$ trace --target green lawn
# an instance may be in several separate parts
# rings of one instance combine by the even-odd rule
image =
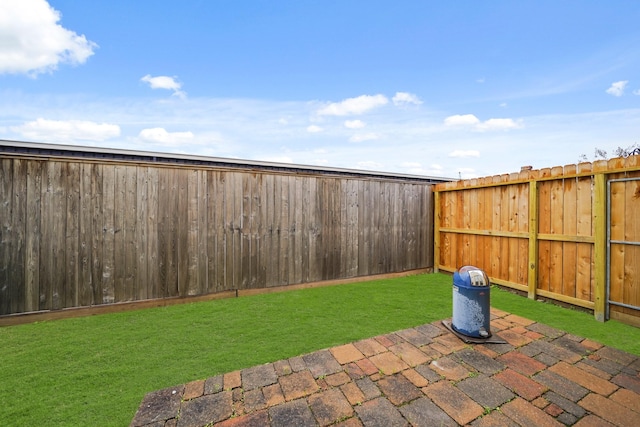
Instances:
[[[434,274],[237,298],[10,327],[0,328],[0,425],[77,425],[124,426],[129,424],[143,396],[151,391],[368,337],[451,317],[451,276]],[[640,355],[640,329],[614,322],[598,323],[588,314],[534,301],[494,288],[491,295],[493,306]]]

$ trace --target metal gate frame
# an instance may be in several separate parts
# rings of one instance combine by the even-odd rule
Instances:
[[[611,259],[611,244],[620,244],[625,245],[640,246],[640,242],[629,241],[611,240],[611,183],[619,182],[640,181],[640,177],[634,177],[632,178],[628,178],[612,179],[607,181],[607,213],[606,217],[607,227],[606,262],[606,319],[609,320],[610,316],[610,305],[613,305],[638,310],[640,310],[640,306],[635,306],[610,300],[610,291]]]

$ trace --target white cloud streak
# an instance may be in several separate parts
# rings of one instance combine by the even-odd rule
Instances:
[[[88,41],[84,35],[80,35],[59,25],[61,14],[53,8],[44,0],[1,0],[0,5],[0,74],[26,74],[32,77],[56,70],[59,64],[67,63],[73,65],[82,64],[92,55],[98,46],[94,42]]]
[[[606,93],[616,97],[621,97],[624,93],[626,87],[629,81],[625,80],[624,81],[620,81],[612,83],[612,84],[606,91]]]
[[[312,133],[318,133],[323,131],[324,130],[322,127],[315,125],[311,125],[307,127],[307,132]]]
[[[187,93],[181,90],[182,84],[177,81],[175,77],[163,76],[156,76],[154,77],[148,74],[141,78],[141,81],[147,83],[151,89],[160,89],[169,90],[173,91],[173,95],[184,99]]]
[[[423,103],[417,95],[405,92],[397,92],[392,99],[394,105],[398,106],[415,105],[419,105]]]
[[[155,128],[150,128],[144,129],[138,134],[139,139],[144,142],[170,146],[180,145],[191,142],[194,138],[194,134],[190,131],[182,132],[169,132],[165,129],[160,127]]]
[[[524,127],[522,121],[517,121],[510,118],[493,118],[482,122],[473,114],[469,114],[465,115],[454,115],[445,118],[444,125],[448,127],[469,127],[474,130],[482,132],[489,131],[495,131],[517,129]]]
[[[475,115],[471,114],[464,115],[455,115],[447,117],[444,121],[445,126],[462,126],[477,125],[480,121]]]
[[[351,129],[359,129],[365,127],[365,123],[360,120],[347,120],[343,123],[345,127]]]
[[[353,98],[349,98],[337,103],[331,103],[322,108],[317,111],[317,115],[336,116],[342,116],[363,114],[373,109],[388,104],[388,99],[383,95],[380,94],[376,95],[363,95]]]
[[[120,136],[120,128],[118,125],[106,123],[98,123],[90,121],[72,120],[64,121],[39,118],[37,120],[28,122],[18,126],[11,127],[11,130],[20,134],[28,140],[47,142],[61,142],[70,143],[78,141],[91,141],[95,142],[102,141]]]

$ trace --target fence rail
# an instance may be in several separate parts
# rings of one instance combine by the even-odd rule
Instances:
[[[640,304],[640,248],[617,245],[613,256],[607,257],[607,181],[640,176],[640,155],[609,160],[536,170],[523,170],[519,173],[439,184],[435,188],[435,268],[448,271],[470,264],[485,269],[494,282],[526,292],[532,299],[538,295],[594,310],[595,317],[604,321],[607,307],[607,279],[611,278],[610,295],[621,304],[610,309],[612,317],[620,318],[632,316],[640,319],[640,312],[628,307]],[[616,182],[610,197],[611,232],[620,240],[640,241],[640,180]],[[611,269],[608,277],[607,266]]]
[[[433,266],[432,183],[416,180],[332,175],[328,173],[312,173],[260,170],[254,165],[245,170],[193,165],[167,165],[131,160],[69,159],[0,152],[0,315],[136,301],[220,293],[231,290],[254,289],[429,268]]]

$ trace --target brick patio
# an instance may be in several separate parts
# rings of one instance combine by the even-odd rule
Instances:
[[[466,344],[447,329],[440,321],[360,341],[153,392],[145,396],[130,426],[176,427],[217,426],[425,426],[429,425],[520,426],[640,426],[640,358],[505,312],[492,309],[491,333],[503,339],[506,344]]]

